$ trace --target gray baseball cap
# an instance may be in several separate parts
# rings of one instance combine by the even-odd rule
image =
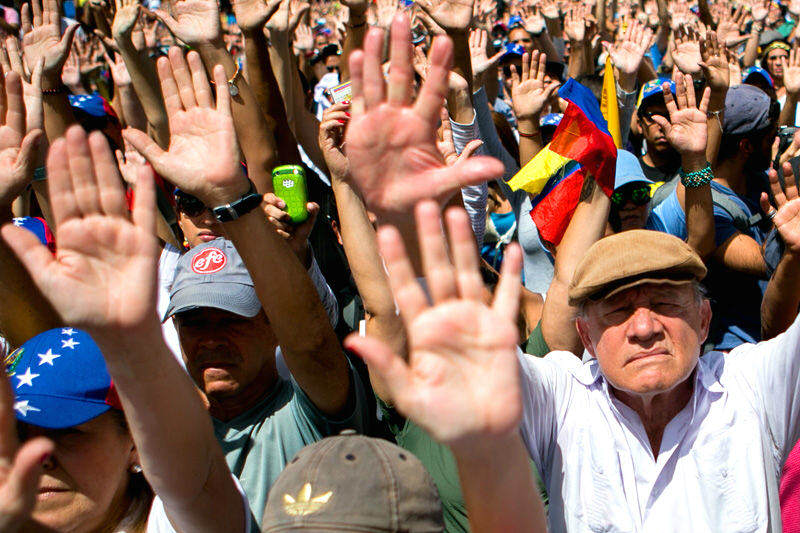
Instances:
[[[724,115],[722,123],[724,134],[733,135],[739,135],[766,129],[776,117],[772,116],[770,98],[764,91],[754,86],[746,84],[730,87],[727,93],[725,102]]]
[[[170,293],[170,303],[163,320],[179,313],[199,308],[215,308],[251,318],[257,315],[262,307],[255,290],[252,278],[232,242],[223,238],[219,238],[197,246],[187,252],[179,259]]]
[[[263,513],[262,532],[269,533],[294,531],[333,532],[355,531],[372,532],[398,532],[439,533],[444,530],[441,502],[435,485],[422,463],[411,453],[385,440],[356,435],[354,430],[344,430],[340,436],[326,438],[302,449],[280,474],[272,487]]]

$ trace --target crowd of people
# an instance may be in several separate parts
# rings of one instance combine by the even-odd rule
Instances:
[[[0,0],[0,343],[6,376],[0,378],[0,532],[233,533],[294,531],[429,532],[800,532],[800,104],[800,0],[112,0]],[[579,146],[588,159],[563,156],[566,146]],[[577,89],[598,112],[578,110]],[[517,185],[520,177],[543,184],[534,191]],[[546,166],[560,152],[559,169]]]

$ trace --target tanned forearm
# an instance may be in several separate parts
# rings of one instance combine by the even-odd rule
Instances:
[[[231,97],[231,106],[235,129],[248,169],[248,176],[255,185],[258,191],[263,193],[272,192],[271,173],[276,164],[278,157],[275,137],[268,124],[250,87],[242,76],[236,83],[238,94]],[[212,72],[215,65],[223,66],[227,79],[232,79],[237,71],[237,66],[221,39],[199,45],[197,49],[208,72]]]
[[[710,184],[699,187],[686,188],[679,182],[677,192],[679,200],[683,199],[686,216],[687,234],[687,242],[702,258],[707,259],[715,250],[715,226],[713,208],[713,203]],[[699,155],[682,157],[682,167],[685,172],[693,172],[703,169],[706,164],[705,157],[701,154]]]
[[[332,416],[340,416],[347,405],[351,387],[348,363],[315,288],[305,269],[286,241],[279,235],[259,208],[225,225],[226,233],[236,247],[251,275],[260,301],[280,346],[287,365],[293,377],[315,405],[323,412]]]
[[[800,305],[800,257],[790,252],[786,252],[779,263],[766,289],[761,307],[762,338],[766,340],[774,337],[783,332],[795,321]]]
[[[581,199],[566,230],[555,256],[554,276],[548,290],[542,315],[542,334],[550,350],[567,350],[579,356],[583,353],[583,345],[574,325],[574,319],[577,309],[568,304],[568,288],[578,264],[592,245],[604,236],[611,204],[609,199],[591,177],[587,177],[584,182]]]
[[[272,131],[277,143],[278,159],[281,164],[300,164],[301,160],[294,135],[289,126],[283,100],[272,67],[269,55],[268,46],[264,33],[260,29],[256,31],[248,31],[244,33],[245,49],[245,55],[248,77],[248,82],[261,109],[266,116],[268,127]]]
[[[368,27],[366,16],[366,10],[357,12],[354,8],[350,8],[349,20],[346,25],[346,32],[342,49],[342,55],[340,63],[341,77],[342,82],[350,80],[349,61],[349,56],[354,51],[363,48],[363,43]]]

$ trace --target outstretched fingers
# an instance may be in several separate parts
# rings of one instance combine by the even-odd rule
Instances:
[[[384,101],[385,95],[385,82],[382,69],[381,60],[383,51],[384,33],[382,29],[372,27],[368,31],[364,41],[363,76],[363,90],[365,105],[368,110],[376,107]]]
[[[516,323],[518,316],[519,303],[521,291],[522,252],[518,243],[511,243],[504,249],[504,257],[499,281],[496,287],[492,308],[505,319],[512,323]]]
[[[479,268],[479,257],[475,237],[469,219],[465,210],[459,207],[454,207],[447,210],[445,217],[453,261],[457,286],[461,298],[481,302],[484,289],[483,281]]]
[[[453,59],[453,43],[449,38],[437,36],[433,42],[430,54],[430,69],[427,79],[420,89],[418,97],[414,107],[416,113],[432,127],[435,127],[438,121],[439,111],[444,101],[448,88],[448,78]]]
[[[442,223],[439,206],[435,201],[427,200],[416,204],[415,213],[418,239],[424,273],[432,301],[436,304],[458,297],[456,277],[448,255],[447,244],[442,228]]]
[[[405,14],[401,13],[395,16],[391,29],[390,42],[390,63],[388,93],[388,103],[397,106],[407,106],[411,101],[413,86],[413,75],[412,60],[413,50],[411,39],[410,21]]]
[[[407,327],[423,311],[428,307],[428,301],[426,295],[417,281],[411,262],[408,256],[399,231],[394,226],[383,226],[378,229],[377,238],[380,252],[387,270],[392,291],[403,321]]]
[[[101,209],[105,214],[120,217],[127,217],[127,207],[123,183],[118,167],[105,137],[101,132],[95,131],[89,135],[88,140],[91,157],[94,165],[94,173],[97,179],[96,185]]]

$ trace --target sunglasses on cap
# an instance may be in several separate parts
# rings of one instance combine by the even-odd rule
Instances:
[[[202,214],[207,208],[203,202],[197,198],[193,196],[179,191],[175,193],[176,202],[178,210],[190,217],[196,217]]]
[[[641,206],[647,204],[650,200],[650,187],[647,185],[639,185],[634,187],[623,187],[613,193],[610,198],[612,203],[615,207],[622,207],[629,201],[633,202],[636,206]]]

